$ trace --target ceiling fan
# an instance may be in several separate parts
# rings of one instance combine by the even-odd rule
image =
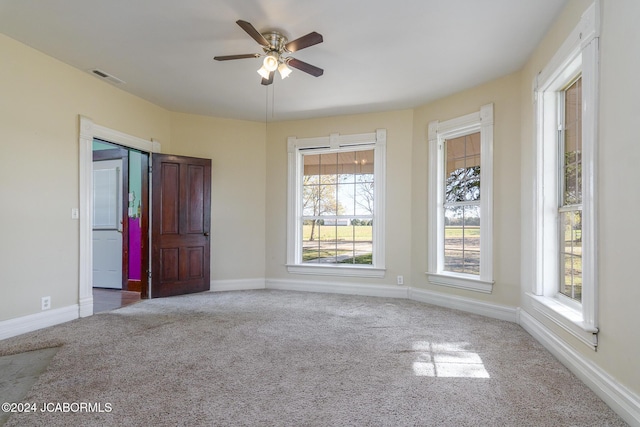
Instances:
[[[273,83],[273,77],[277,69],[284,80],[292,71],[289,66],[307,73],[313,76],[318,77],[322,75],[324,71],[320,68],[286,55],[323,42],[323,38],[321,34],[313,32],[292,41],[288,41],[284,35],[277,31],[272,31],[261,33],[255,29],[251,23],[241,20],[235,22],[260,45],[265,53],[246,54],[219,56],[215,56],[213,60],[222,61],[251,58],[258,58],[264,56],[263,65],[257,72],[262,76],[262,85],[269,85]]]

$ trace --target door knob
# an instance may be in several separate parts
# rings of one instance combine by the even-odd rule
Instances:
[[[208,236],[207,237],[209,236],[209,232],[204,232],[204,236]]]

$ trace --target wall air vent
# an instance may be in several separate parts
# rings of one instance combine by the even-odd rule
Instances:
[[[90,72],[95,75],[103,79],[115,84],[123,84],[126,83],[122,80],[103,71],[98,69],[91,69]]]

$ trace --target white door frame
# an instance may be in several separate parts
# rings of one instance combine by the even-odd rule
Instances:
[[[93,176],[92,168],[93,162],[93,139],[97,138],[116,144],[148,153],[161,152],[161,144],[154,140],[146,140],[95,124],[92,119],[79,114],[79,232],[79,317],[93,316],[92,276],[93,271],[92,220]]]

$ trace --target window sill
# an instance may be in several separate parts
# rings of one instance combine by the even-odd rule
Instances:
[[[582,313],[574,308],[562,303],[559,299],[551,297],[539,296],[531,294],[526,294],[530,299],[533,308],[538,312],[572,335],[592,349],[595,350],[597,346],[597,328],[588,327],[584,324]]]
[[[384,277],[386,269],[366,266],[346,266],[324,265],[292,264],[288,264],[287,269],[289,273],[297,274],[320,275],[340,276],[351,277],[380,278]]]
[[[437,285],[457,288],[479,292],[486,293],[492,293],[493,281],[485,281],[470,275],[435,273],[430,273],[426,273],[429,283]]]

